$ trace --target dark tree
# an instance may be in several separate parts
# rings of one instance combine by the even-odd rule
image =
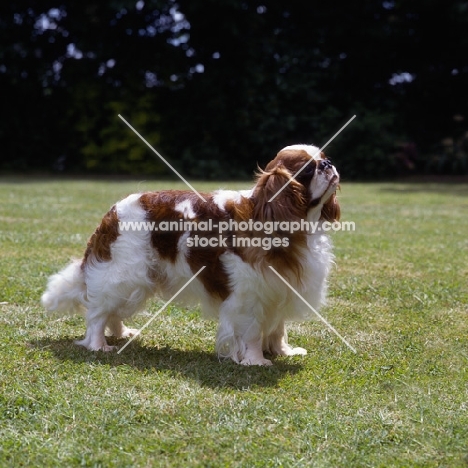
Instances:
[[[440,0],[328,2],[212,0],[64,1],[41,0],[4,2],[0,7],[0,83],[4,103],[0,115],[1,168],[13,170],[48,169],[119,173],[162,174],[167,170],[116,116],[121,112],[141,133],[187,175],[208,178],[238,177],[252,172],[257,163],[264,165],[283,145],[307,141],[320,146],[355,113],[358,118],[326,150],[347,178],[378,178],[409,170],[408,157],[414,170],[459,173],[467,170],[468,62],[468,7],[466,2]]]

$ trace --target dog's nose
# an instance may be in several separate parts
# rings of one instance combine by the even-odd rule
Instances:
[[[321,160],[319,164],[318,169],[323,171],[324,170],[331,168],[332,166],[331,162],[328,160]]]

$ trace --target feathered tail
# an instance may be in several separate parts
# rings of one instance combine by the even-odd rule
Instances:
[[[76,314],[85,312],[85,305],[86,288],[83,271],[81,267],[81,260],[75,260],[57,274],[53,275],[49,278],[47,288],[41,299],[41,303],[48,311],[60,314]]]

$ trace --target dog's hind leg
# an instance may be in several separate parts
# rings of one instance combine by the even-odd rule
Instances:
[[[108,345],[104,333],[105,328],[109,315],[98,310],[98,311],[91,309],[87,311],[86,317],[87,327],[84,339],[75,341],[75,344],[85,347],[89,350],[96,351],[100,350],[108,352],[114,350],[118,347]]]
[[[107,317],[106,327],[112,337],[113,336],[119,338],[126,338],[134,336],[138,334],[139,331],[140,330],[126,327],[123,322],[119,316],[115,314],[112,314]]]

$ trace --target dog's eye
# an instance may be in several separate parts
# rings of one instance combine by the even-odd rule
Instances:
[[[302,173],[305,175],[313,175],[313,174],[315,171],[315,164],[314,162],[310,162],[303,170]]]
[[[316,169],[316,162],[312,161],[303,168],[296,178],[297,181],[304,185],[308,185],[313,177]]]

